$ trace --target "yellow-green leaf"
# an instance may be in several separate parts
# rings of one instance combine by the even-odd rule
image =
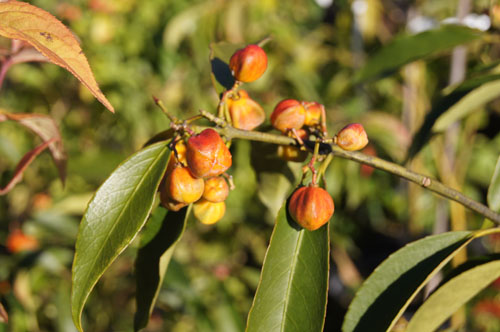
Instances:
[[[48,12],[27,3],[12,0],[5,2],[0,2],[0,35],[8,38],[22,40],[33,46],[53,63],[62,67],[70,72],[83,83],[102,104],[113,113],[114,109],[101,91],[95,79],[85,56],[77,40],[68,28]]]

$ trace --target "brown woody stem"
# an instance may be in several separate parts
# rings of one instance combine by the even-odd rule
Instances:
[[[346,151],[334,144],[321,143],[320,154],[329,154],[361,163],[383,170],[415,183],[448,199],[455,201],[468,208],[482,215],[500,226],[500,214],[493,211],[486,206],[443,184],[436,180],[424,175],[409,170],[402,166],[376,157],[367,155],[359,152]],[[255,131],[248,131],[237,129],[229,125],[223,120],[206,111],[201,111],[202,116],[222,127],[215,129],[221,134],[225,136],[228,140],[235,139],[244,139],[282,145],[296,145],[296,140],[287,136]],[[306,146],[314,147],[314,142],[309,141],[310,145],[305,139]]]

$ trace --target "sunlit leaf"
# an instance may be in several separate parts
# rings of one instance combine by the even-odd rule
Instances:
[[[442,115],[453,107],[457,103],[459,103],[483,85],[487,85],[491,81],[491,85],[500,79],[500,75],[491,75],[468,80],[458,86],[449,93],[440,98],[437,102],[433,104],[432,108],[426,116],[424,122],[414,136],[407,158],[410,159],[414,157],[425,145],[431,137],[436,122]]]
[[[456,311],[473,297],[495,280],[500,277],[500,260],[495,260],[472,268],[460,274],[447,282],[433,293],[423,304],[414,315],[409,323],[405,332],[434,331],[440,326]]]
[[[141,237],[141,242],[135,264],[136,284],[136,296],[137,308],[134,320],[134,329],[137,331],[145,327],[148,322],[162,284],[163,280],[177,243],[181,237],[186,225],[188,214],[188,207],[184,208],[177,212],[168,211],[160,206],[155,211],[145,227],[145,230]]]
[[[248,318],[246,331],[277,331],[318,332],[323,330],[328,286],[329,256],[329,247],[328,224],[315,231],[309,231],[301,228],[289,217],[286,203],[284,203],[279,213],[262,268],[261,277]]]
[[[22,178],[22,176],[25,170],[34,159],[38,155],[44,150],[52,143],[55,141],[55,138],[41,144],[29,152],[24,155],[17,165],[14,171],[14,175],[4,188],[0,188],[0,195],[4,195],[8,193]]]
[[[71,306],[73,319],[78,330],[82,332],[81,317],[83,308],[91,291],[104,272],[120,253],[127,247],[143,226],[151,210],[154,198],[168,160],[169,150],[165,141],[147,147],[131,156],[116,169],[97,191],[90,203],[82,219],[76,244],[76,250],[73,265]]]
[[[439,117],[433,127],[433,132],[440,132],[445,130],[453,123],[462,119],[473,112],[477,110],[484,105],[500,96],[500,80],[496,80],[488,83],[485,83],[472,91],[451,107]]]
[[[10,113],[0,109],[0,123],[4,120],[11,120],[15,121],[29,129],[37,135],[45,142],[52,140],[48,147],[51,152],[52,157],[58,169],[61,180],[64,183],[66,175],[67,158],[59,129],[55,121],[49,116],[41,114],[21,113]]]
[[[392,73],[402,66],[408,63],[427,56],[436,52],[446,50],[458,45],[470,42],[479,38],[484,35],[480,31],[457,25],[445,25],[437,29],[428,31],[413,35],[407,35],[397,38],[382,48],[367,61],[365,65],[356,75],[354,79],[356,83],[384,76]]]
[[[499,157],[496,164],[495,170],[489,185],[487,196],[487,200],[489,208],[493,210],[493,211],[500,212],[500,157]]]
[[[25,41],[32,45],[52,62],[66,69],[82,82],[105,107],[112,112],[114,112],[113,106],[109,102],[100,90],[85,56],[78,42],[69,29],[48,12],[24,2],[11,0],[7,2],[0,2],[0,35],[9,38]]]
[[[433,275],[439,271],[453,256],[475,238],[496,232],[500,232],[500,228],[472,233],[467,231],[451,232],[427,237],[409,244],[390,256],[380,265],[376,269],[364,283],[357,293],[350,305],[342,327],[342,332],[381,331],[388,331],[401,316],[411,301]]]

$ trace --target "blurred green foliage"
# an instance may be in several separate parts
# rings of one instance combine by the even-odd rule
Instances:
[[[210,78],[209,48],[212,42],[252,43],[271,35],[272,40],[264,47],[269,57],[269,68],[261,79],[245,87],[270,115],[275,104],[284,98],[318,101],[326,106],[330,135],[349,122],[363,123],[378,156],[398,163],[403,162],[412,137],[432,103],[448,84],[450,52],[443,52],[407,66],[393,75],[358,87],[351,80],[370,54],[406,30],[412,14],[439,21],[456,13],[456,1],[420,1],[410,5],[399,1],[369,1],[364,16],[353,15],[351,1],[339,0],[323,8],[313,1],[223,0],[172,1],[102,0],[35,0],[31,3],[52,13],[70,27],[79,38],[101,88],[116,110],[115,116],[104,109],[80,83],[64,70],[51,64],[18,64],[10,70],[0,94],[0,107],[10,111],[49,114],[58,122],[69,158],[67,181],[63,187],[47,152],[41,155],[26,171],[23,182],[7,195],[0,197],[0,243],[4,245],[10,228],[21,225],[24,232],[36,236],[41,249],[33,253],[11,254],[0,246],[0,296],[10,316],[9,331],[74,331],[69,308],[71,266],[79,220],[93,192],[122,160],[138,149],[154,134],[167,128],[169,122],[153,103],[151,95],[159,97],[173,114],[185,119],[201,109],[215,111],[218,99]],[[274,221],[285,196],[300,177],[300,165],[281,161],[275,156],[275,147],[240,140],[232,146],[234,164],[230,171],[237,187],[228,197],[226,217],[212,228],[191,220],[177,248],[147,331],[243,331]],[[326,330],[337,330],[357,283],[342,278],[348,271],[366,277],[381,260],[404,243],[447,226],[449,205],[430,193],[380,171],[367,172],[351,161],[334,160],[326,175],[327,188],[337,205],[331,229],[334,248],[349,255],[357,268],[333,255]],[[496,100],[458,124],[453,150],[457,152],[453,170],[463,193],[483,202],[500,150],[500,104]],[[138,242],[121,255],[96,286],[84,311],[84,325],[91,331],[130,331],[135,309],[133,267]],[[16,123],[0,123],[0,185],[7,183],[18,160],[39,141]],[[438,136],[408,165],[417,171],[441,179],[444,150]],[[500,53],[499,45],[482,41],[469,45],[467,69],[479,68],[495,61]],[[480,228],[483,219],[466,211],[468,229]],[[475,1],[472,12],[488,11],[489,1]],[[494,316],[470,322],[476,326],[494,326]],[[485,242],[479,250],[498,246],[498,241]],[[9,45],[8,40],[0,39],[0,45]],[[499,72],[494,66],[486,71]]]

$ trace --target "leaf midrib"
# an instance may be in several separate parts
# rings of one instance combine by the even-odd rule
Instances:
[[[163,153],[163,150],[153,161],[150,166],[144,174],[142,178],[137,185],[133,191],[133,192],[126,201],[122,210],[116,220],[120,220],[124,213],[124,212],[129,205],[133,197],[137,191],[137,188],[141,186],[148,174],[152,171],[153,167],[161,157]],[[92,290],[97,283],[99,278],[97,278],[92,282],[91,286],[84,296],[82,304],[85,304]],[[85,274],[86,280],[90,275],[90,271],[92,271],[98,258],[101,255],[95,255],[91,265],[92,269],[88,268]],[[106,235],[106,241],[109,239],[110,235],[119,223],[115,222],[108,233]],[[80,322],[83,305],[81,305],[78,311],[78,317]],[[120,255],[126,247],[125,245],[114,257],[116,257]],[[104,271],[109,267],[113,260],[112,258],[103,270]],[[102,252],[104,246],[99,247],[99,254]],[[162,150],[166,148],[163,146]]]
[[[282,317],[287,317],[289,298],[290,298],[291,286],[294,278],[297,265],[298,257],[298,253],[300,246],[301,246],[305,230],[301,230],[298,239],[296,240],[297,244],[293,255],[292,266],[292,267],[287,285],[285,300]],[[282,319],[281,327],[280,331],[284,331],[285,325],[287,321],[286,319]]]

